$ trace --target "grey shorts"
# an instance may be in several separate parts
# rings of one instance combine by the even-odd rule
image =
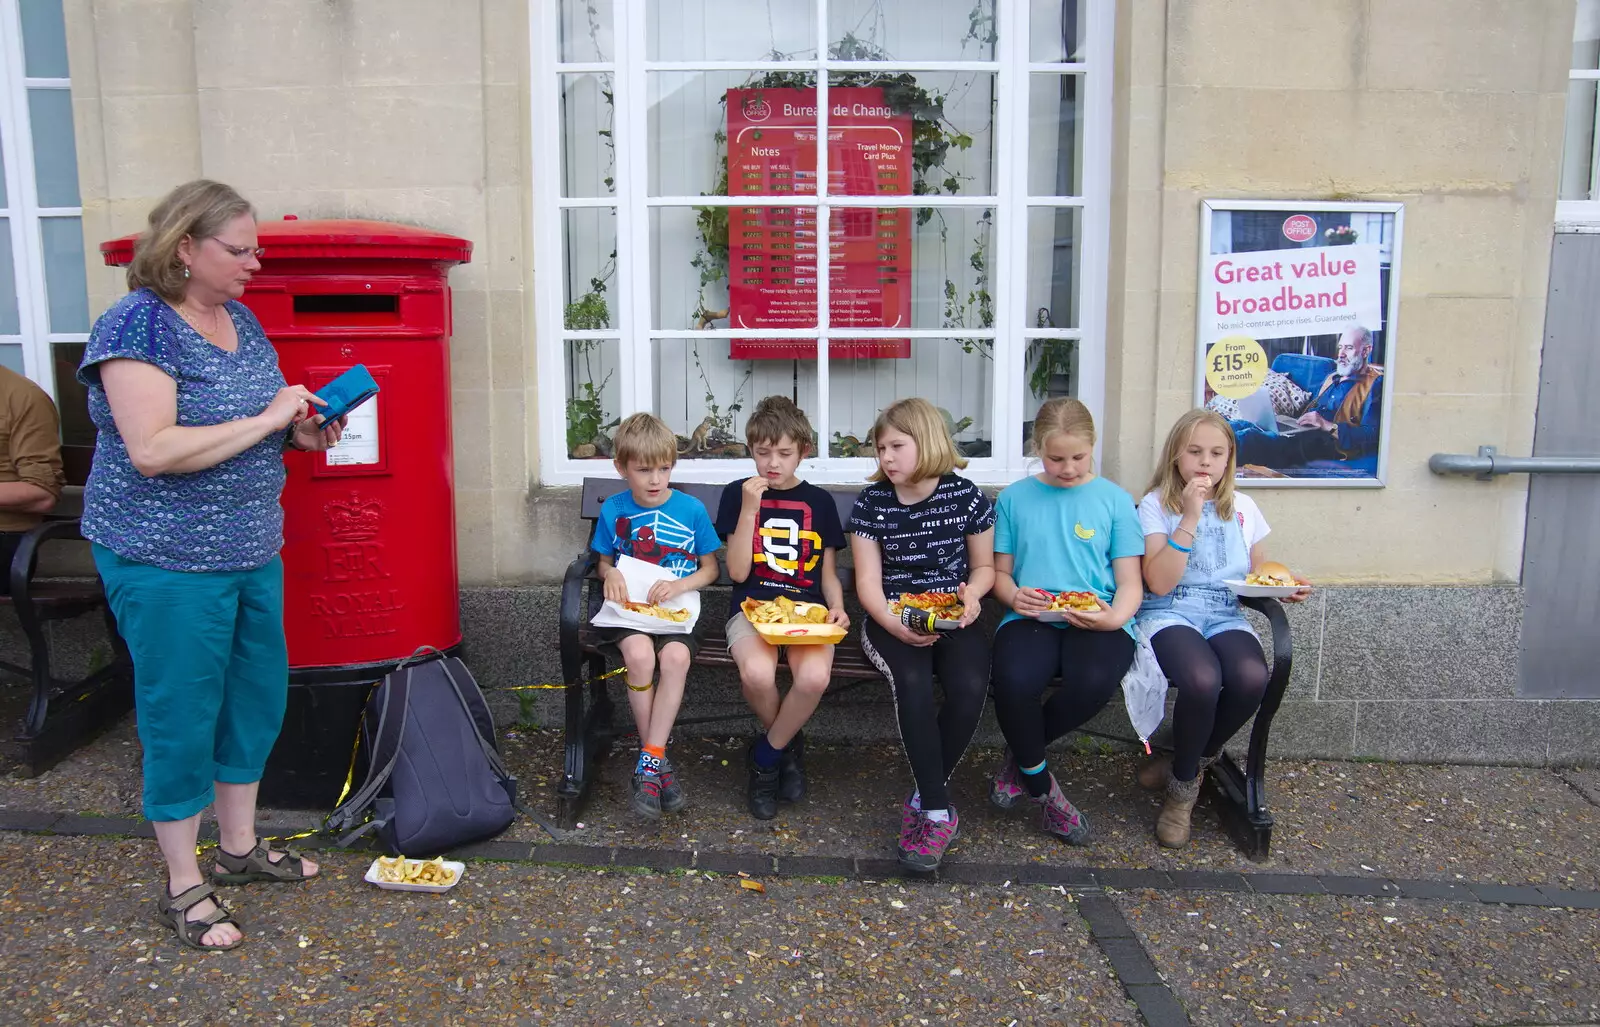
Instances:
[[[730,617],[725,628],[725,635],[730,652],[735,644],[750,638],[760,639],[760,634],[746,616],[741,612],[737,612]]]

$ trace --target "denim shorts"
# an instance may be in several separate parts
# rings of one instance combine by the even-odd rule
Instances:
[[[1137,625],[1149,638],[1168,626],[1180,625],[1192,628],[1208,639],[1228,631],[1243,631],[1255,636],[1255,631],[1244,615],[1237,599],[1227,588],[1200,588],[1189,586],[1179,586],[1166,596],[1147,595],[1136,618]]]

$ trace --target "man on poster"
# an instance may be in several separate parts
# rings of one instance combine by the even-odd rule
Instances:
[[[1339,338],[1334,370],[1325,378],[1307,410],[1296,421],[1305,430],[1284,434],[1266,431],[1246,420],[1231,421],[1238,439],[1240,464],[1259,464],[1271,467],[1292,466],[1325,459],[1350,460],[1375,452],[1379,446],[1382,403],[1382,370],[1370,364],[1373,342],[1370,330],[1360,325],[1345,330]]]

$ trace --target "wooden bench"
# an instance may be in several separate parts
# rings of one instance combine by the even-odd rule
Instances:
[[[557,789],[558,815],[562,827],[573,827],[586,800],[596,762],[608,752],[617,733],[613,723],[613,708],[603,676],[607,671],[607,659],[599,644],[600,632],[588,623],[603,602],[596,554],[587,548],[570,563],[564,577],[560,610],[560,653],[565,689],[565,765]],[[1209,792],[1233,838],[1250,859],[1265,860],[1269,854],[1273,819],[1266,803],[1264,779],[1268,733],[1289,681],[1292,657],[1291,632],[1282,606],[1274,599],[1246,599],[1242,602],[1267,618],[1271,634],[1272,668],[1266,695],[1254,721],[1244,769],[1225,753],[1207,776]],[[853,626],[851,636],[837,646],[831,676],[848,687],[884,679],[864,654],[859,643],[859,627]],[[723,621],[706,622],[694,666],[733,667]],[[591,533],[604,500],[627,486],[615,478],[585,478],[579,512]],[[723,486],[684,482],[671,487],[700,499],[715,516]],[[858,490],[832,491],[842,524],[846,524]],[[750,713],[678,720],[678,725],[744,718]],[[839,574],[846,594],[853,590],[853,574]],[[718,585],[732,585],[724,570]]]
[[[27,532],[20,541],[9,570],[10,595],[0,597],[0,605],[12,607],[29,646],[30,666],[24,667],[0,659],[0,668],[33,684],[32,698],[16,739],[20,747],[19,758],[30,776],[40,774],[126,713],[133,705],[131,659],[118,633],[98,578],[34,578],[40,549],[48,543],[83,541],[78,518],[51,518]],[[104,666],[92,667],[78,680],[59,680],[53,672],[51,648],[45,627],[46,623],[71,619],[98,609],[103,609],[110,650]]]

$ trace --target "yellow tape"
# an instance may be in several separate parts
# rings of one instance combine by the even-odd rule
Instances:
[[[511,686],[504,686],[490,690],[494,691],[549,690],[573,687],[563,683],[540,683],[531,685]],[[603,680],[625,673],[626,667],[619,667],[579,683],[577,687]]]

